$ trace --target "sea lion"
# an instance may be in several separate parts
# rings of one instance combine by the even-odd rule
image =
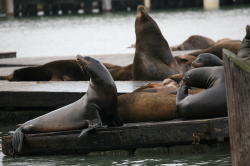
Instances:
[[[179,66],[180,71],[184,73],[190,69],[191,69],[191,65],[192,63],[196,58],[195,56],[189,55],[182,55],[180,56],[176,56],[174,57]]]
[[[167,79],[169,78],[165,79],[162,82],[158,83],[150,83],[146,85],[142,86],[139,88],[133,91],[134,92],[161,92],[159,91],[164,92],[167,94],[168,93],[172,93],[176,92],[176,91],[179,86],[177,82],[171,79]]]
[[[163,36],[157,24],[148,14],[143,5],[139,5],[137,9],[135,25],[136,39],[136,49],[134,58],[133,63],[133,80],[164,80],[167,76],[178,73],[178,65],[173,57],[170,49],[168,43]]]
[[[195,68],[202,67],[217,66],[224,66],[224,62],[221,59],[214,55],[209,53],[202,53],[204,54],[200,54],[192,63],[192,66]]]
[[[29,67],[25,67],[20,69],[15,70],[13,73],[8,76],[1,76],[0,80],[1,79],[3,80],[16,81],[66,81],[74,81],[85,80],[89,80],[89,76],[84,72],[82,72],[80,68],[77,64],[76,60],[59,60],[51,62],[50,62],[43,65]]]
[[[215,117],[226,116],[227,114],[226,95],[226,91],[224,81],[224,68],[222,65],[217,67],[208,67],[196,68],[186,72],[183,79],[183,83],[177,92],[176,100],[177,110],[181,117],[186,119],[207,118],[211,118]],[[188,89],[191,87],[203,88],[207,89],[197,94],[193,95],[188,95]]]
[[[81,70],[79,66],[76,61],[77,60],[57,60],[45,64],[43,65],[36,66],[26,67],[20,69],[14,70],[12,74],[5,76],[0,76],[0,80],[17,81],[86,81],[90,78],[86,72]],[[121,67],[121,66],[114,65],[109,63],[103,63],[107,69],[112,70]]]
[[[125,81],[132,80],[133,78],[132,72],[133,64],[130,64],[130,65],[118,67],[109,69],[109,70],[111,74],[114,79],[114,80]]]
[[[246,34],[241,44],[240,49],[240,50],[237,55],[238,57],[248,59],[246,60],[250,61],[249,57],[250,59],[250,25],[247,25],[246,28]]]
[[[188,54],[191,55],[198,57],[197,56],[203,53],[210,53],[215,55],[222,59],[223,52],[222,54],[222,49],[225,48],[235,53],[236,54],[237,54],[240,48],[241,41],[239,40],[223,40],[219,42],[214,44],[214,45],[208,48],[200,50],[201,51],[195,51],[191,53]]]
[[[98,61],[90,57],[85,57],[77,56],[78,62],[82,70],[86,71],[90,78],[89,86],[86,94],[81,98],[75,102],[51,112],[26,122],[16,129],[13,136],[12,143],[13,148],[15,152],[20,152],[22,145],[24,134],[62,131],[80,129],[84,129],[81,134],[85,134],[86,132],[102,125],[102,123],[106,123],[109,126],[118,126],[122,124],[117,117],[117,90],[114,82],[111,75],[105,67],[105,66]]]
[[[201,49],[205,49],[209,47],[210,47],[215,44],[215,43],[216,42],[211,39],[207,37],[198,35],[192,35],[181,44],[177,46],[171,47],[172,51],[183,50],[190,50]]]
[[[171,93],[159,92],[154,93],[150,92],[135,92],[131,93],[118,96],[118,110],[119,118],[125,123],[138,122],[159,121],[169,120],[175,118],[176,116],[175,112],[176,110],[176,104],[175,99],[176,95]]]

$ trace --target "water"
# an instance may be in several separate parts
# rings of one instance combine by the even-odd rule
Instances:
[[[114,14],[78,16],[39,17],[34,18],[0,19],[0,52],[9,51],[16,51],[18,57],[51,56],[60,56],[80,54],[99,54],[122,53],[133,53],[135,50],[126,48],[135,42],[135,34],[134,29],[135,13],[122,13],[118,14]],[[165,37],[168,41],[170,45],[175,45],[180,43],[191,35],[196,34],[207,36],[215,40],[223,38],[242,39],[245,33],[245,28],[246,24],[250,24],[250,7],[244,7],[244,8],[216,10],[214,11],[193,10],[177,11],[170,11],[152,12],[151,15],[158,23]]]
[[[112,14],[88,16],[56,17],[46,17],[10,19],[0,18],[0,52],[11,51],[17,51],[18,57],[52,56],[59,56],[81,54],[99,54],[122,53],[131,53],[135,51],[127,47],[135,42],[134,23],[135,19],[134,14],[129,13]],[[250,7],[246,7],[237,9],[225,10],[206,11],[200,10],[172,11],[151,12],[151,15],[157,22],[170,45],[175,45],[180,43],[191,35],[196,34],[207,36],[215,40],[223,38],[242,39],[245,33],[245,28],[246,24],[250,24]],[[13,158],[4,156],[0,149],[0,165],[4,165],[8,166],[15,165],[44,165],[46,166],[59,165],[130,165],[134,166],[147,165],[184,166],[190,165],[193,166],[227,166],[231,165],[229,152],[224,152],[200,154],[170,155],[163,153],[140,154],[133,156],[129,156],[125,154],[111,155],[90,155],[86,156],[82,155],[50,156],[28,157],[19,157]],[[10,126],[0,127],[0,144],[1,142],[1,136],[10,130],[14,130],[15,126]]]

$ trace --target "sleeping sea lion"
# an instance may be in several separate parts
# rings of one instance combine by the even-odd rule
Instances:
[[[15,153],[21,151],[23,141],[25,134],[63,131],[79,129],[84,129],[81,134],[82,135],[89,131],[94,129],[102,125],[102,123],[106,123],[109,126],[118,126],[122,124],[117,117],[117,92],[116,87],[111,75],[105,67],[105,66],[98,61],[90,57],[85,57],[77,56],[77,59],[80,66],[90,77],[90,81],[88,89],[86,94],[74,103],[68,105],[34,119],[26,122],[16,129],[13,136],[12,143],[13,148]]]
[[[171,47],[172,52],[173,51],[182,50],[190,50],[201,49],[205,49],[209,47],[210,47],[216,43],[211,39],[207,37],[199,35],[192,35],[181,44],[177,46]]]
[[[90,78],[88,74],[84,71],[82,71],[76,61],[77,60],[57,60],[45,64],[43,65],[36,66],[26,67],[19,69],[14,70],[13,73],[7,76],[0,76],[0,80],[17,81],[86,81]],[[107,69],[112,70],[120,67],[122,66],[119,66],[107,63],[103,63]]]
[[[222,54],[223,56],[222,49],[224,48],[229,50],[235,53],[236,54],[237,54],[240,48],[241,41],[239,40],[223,40],[219,42],[217,42],[212,46],[208,48],[200,50],[201,51],[197,51],[190,53],[189,54],[189,55],[196,56],[196,57],[201,54],[204,53],[210,53],[215,55],[222,59]]]
[[[192,63],[192,66],[196,68],[201,67],[217,66],[223,66],[224,64],[224,63],[221,59],[214,55],[209,53],[202,53],[204,54],[200,54]]]
[[[163,36],[156,22],[150,17],[146,11],[145,6],[139,5],[137,9],[135,25],[136,39],[136,48],[135,55],[133,63],[133,80],[164,80],[167,76],[178,73],[178,65],[173,57],[170,49],[168,43]]]
[[[177,110],[181,117],[187,119],[206,118],[210,118],[223,116],[227,115],[226,92],[224,81],[224,66],[220,66],[216,67],[206,67],[196,68],[186,72],[183,79],[183,83],[177,92],[176,100]],[[205,90],[197,94],[193,95],[189,95],[187,90],[191,87],[204,88]]]

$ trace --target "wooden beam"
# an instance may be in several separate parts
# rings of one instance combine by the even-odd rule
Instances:
[[[71,154],[83,154],[97,151],[120,150],[128,150],[140,148],[159,147],[167,147],[176,145],[193,144],[191,143],[199,144],[224,141],[224,138],[228,138],[228,133],[227,118],[218,118],[214,119],[197,120],[187,121],[178,121],[146,123],[138,123],[126,124],[121,127],[115,127],[109,128],[105,127],[99,128],[92,132],[81,138],[77,138],[81,130],[51,133],[35,134],[26,134],[21,152],[15,155],[48,155]],[[13,150],[12,149],[11,142],[12,136],[4,136],[2,140],[2,150],[5,155],[12,155]]]
[[[0,53],[0,59],[9,58],[16,58],[16,52],[4,52]]]
[[[89,85],[89,81],[51,81],[45,82],[47,81],[39,82],[16,82],[0,81],[0,107],[5,108],[55,108],[63,106],[71,103],[75,101],[80,98],[84,94],[85,94],[87,90]],[[149,83],[155,83],[151,81],[116,81],[117,90],[119,94],[129,93],[142,86]],[[154,82],[159,82],[158,80]]]
[[[32,57],[9,59],[0,59],[0,67],[3,66],[7,67],[14,66],[28,66],[41,65],[52,61],[59,60],[72,59],[76,59],[76,56],[59,56],[57,57],[38,57],[30,58]],[[109,54],[105,55],[87,55],[93,57],[101,61],[101,62],[105,62],[124,66],[132,63],[133,61],[134,54]],[[189,50],[187,51],[174,51],[173,54],[175,56],[184,55],[192,52],[195,50]]]
[[[249,68],[250,64],[246,62],[247,58],[245,60],[246,65],[239,65],[239,61],[235,61],[232,57],[239,58],[233,53],[229,51],[224,50],[223,61],[224,59],[225,75],[225,81],[227,96],[227,102],[229,122],[230,142],[231,146],[232,166],[242,166],[249,165],[250,157],[250,99],[250,74],[245,67]],[[244,62],[241,58],[240,63]],[[247,57],[247,51],[246,54]]]

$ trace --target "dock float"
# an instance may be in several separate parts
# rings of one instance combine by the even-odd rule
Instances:
[[[209,119],[185,121],[177,120],[179,121],[169,121],[149,123],[136,123],[126,124],[121,127],[101,127],[81,138],[77,137],[82,130],[36,134],[25,134],[22,151],[14,155],[26,156],[29,155],[48,155],[71,154],[86,154],[92,152],[118,150],[123,150],[134,151],[139,148],[169,147],[177,145],[207,144],[218,143],[228,141],[228,118],[216,118],[214,119]],[[12,156],[13,152],[11,144],[12,135],[3,136],[2,141],[2,150],[5,155]]]
[[[57,60],[63,60],[72,59],[76,59],[76,55],[74,56],[63,56],[43,57],[29,57],[10,59],[0,59],[0,67],[7,67],[26,66],[33,66],[42,65],[49,62]],[[81,54],[84,56],[90,56],[102,62],[110,63],[123,66],[133,63],[134,54],[114,54],[94,55],[87,55]],[[187,54],[198,50],[186,50],[184,51],[174,51],[172,52],[173,56],[179,56]]]
[[[89,85],[89,81],[57,81],[25,82],[16,82],[0,81],[0,108],[57,108],[71,103],[75,101],[85,94],[87,90]],[[129,93],[140,87],[149,83],[156,83],[160,81],[115,81],[117,88],[118,95],[121,94]]]

